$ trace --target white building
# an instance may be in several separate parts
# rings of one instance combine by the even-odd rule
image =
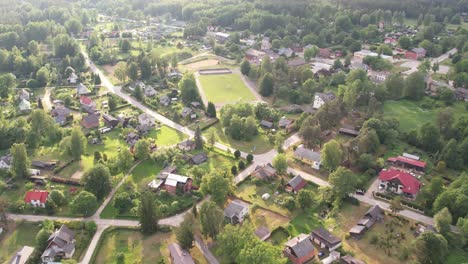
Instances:
[[[321,107],[326,103],[335,99],[335,95],[331,92],[326,92],[328,93],[316,93],[314,97],[314,101],[313,106],[314,109],[318,109]]]

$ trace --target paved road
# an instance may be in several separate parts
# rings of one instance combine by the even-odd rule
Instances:
[[[214,256],[209,249],[206,244],[204,244],[203,240],[197,235],[195,235],[195,245],[202,253],[209,264],[219,264],[219,262]]]
[[[43,108],[48,111],[52,110],[52,104],[50,96],[50,87],[46,87],[45,90],[45,92],[43,98],[42,97]]]
[[[458,49],[454,48],[450,50],[436,58],[431,59],[431,63],[440,63],[444,60],[448,58],[449,58],[449,56],[454,54],[458,51],[456,50]]]

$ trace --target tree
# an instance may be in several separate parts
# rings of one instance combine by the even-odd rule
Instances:
[[[12,156],[11,167],[11,171],[14,177],[18,178],[22,177],[24,178],[28,178],[29,174],[30,161],[27,155],[27,153],[26,148],[24,143],[16,143],[11,146],[10,152]]]
[[[405,96],[410,99],[414,100],[418,100],[422,98],[424,95],[425,87],[426,89],[425,81],[423,73],[419,72],[415,72],[411,73],[406,79],[405,82]]]
[[[144,160],[148,158],[150,153],[150,142],[146,139],[139,139],[135,145],[135,157],[140,160]]]
[[[390,202],[390,210],[395,214],[400,211],[403,210],[403,207],[401,203],[401,197],[397,196],[395,196]]]
[[[70,139],[70,143],[68,147],[68,151],[74,160],[81,160],[81,155],[85,152],[86,146],[86,139],[83,133],[79,127],[75,125],[72,129]]]
[[[454,169],[459,169],[462,165],[462,158],[459,154],[459,150],[457,141],[453,138],[448,141],[448,142],[444,147],[442,151],[441,157],[445,162],[447,166],[448,167]]]
[[[329,182],[332,187],[331,188],[332,191],[340,200],[346,198],[350,193],[354,192],[357,185],[357,178],[355,174],[349,170],[345,168],[340,166],[334,172],[330,174],[329,178]]]
[[[140,206],[138,211],[140,227],[143,234],[152,234],[158,231],[158,218],[156,213],[154,199],[153,195],[149,191],[142,194]]]
[[[234,153],[234,155],[235,159],[239,159],[241,155],[241,152],[238,150],[237,149]]]
[[[78,19],[73,19],[75,18],[68,20],[65,24],[65,26],[67,30],[71,35],[75,35],[81,32],[82,28],[82,24],[81,23]]]
[[[274,88],[274,80],[271,74],[269,73],[267,73],[260,79],[259,84],[260,94],[263,96],[267,97],[273,94]]]
[[[111,96],[109,92],[108,97],[108,102],[109,110],[112,111],[117,107],[118,103],[116,97],[112,95]]]
[[[461,235],[462,240],[462,244],[461,246],[465,248],[468,242],[468,218],[466,217],[464,218],[460,217],[457,222],[457,226],[459,231]]]
[[[48,240],[51,234],[53,233],[54,229],[53,223],[49,220],[44,220],[42,224],[42,226],[41,230],[37,233],[36,238],[35,238],[38,249],[42,250],[46,248]]]
[[[440,133],[438,129],[432,124],[428,122],[427,122],[421,126],[418,135],[418,140],[422,148],[429,151],[434,152],[439,149],[440,145]]]
[[[201,191],[205,194],[211,194],[212,200],[218,204],[223,204],[225,201],[230,190],[230,179],[226,178],[221,172],[213,172],[202,178],[202,181],[200,187]]]
[[[298,193],[297,198],[297,202],[302,209],[304,209],[308,208],[312,206],[314,201],[314,195],[312,191],[310,190],[305,189],[301,189]]]
[[[66,204],[67,202],[64,195],[62,191],[58,190],[52,190],[49,195],[48,199],[52,201],[52,202],[58,206],[62,206]]]
[[[183,249],[188,250],[193,246],[194,236],[193,228],[194,224],[194,216],[189,213],[184,216],[184,219],[177,229],[175,231],[176,236],[178,243],[181,247]]]
[[[133,207],[134,204],[133,201],[132,197],[130,196],[128,192],[119,192],[119,193],[115,195],[114,199],[113,204],[116,209],[118,209],[119,213],[123,213],[126,212]]]
[[[127,39],[122,40],[119,44],[120,48],[122,52],[127,53],[131,48],[131,44],[129,40]]]
[[[200,97],[196,83],[195,78],[193,74],[184,74],[184,75],[180,81],[179,80],[178,86],[181,91],[181,99],[187,104],[191,102],[198,102],[200,101]]]
[[[2,99],[8,98],[9,93],[10,95],[10,90],[14,89],[16,85],[16,78],[13,74],[9,73],[1,75],[0,76],[0,98],[4,98]]]
[[[395,100],[399,99],[403,96],[403,92],[405,83],[403,77],[399,74],[390,74],[390,76],[385,80],[384,84],[388,94],[391,99],[395,99]]]
[[[47,85],[49,81],[50,77],[50,72],[46,67],[42,67],[37,71],[36,76],[36,80],[37,80],[40,87],[43,87]]]
[[[81,191],[75,198],[72,202],[71,204],[71,208],[74,213],[81,214],[85,216],[87,216],[91,215],[95,211],[98,206],[98,203],[96,198],[92,193],[85,191]]]
[[[279,154],[275,156],[273,160],[273,166],[277,171],[278,173],[283,174],[286,172],[288,166],[287,159],[285,155],[286,154]]]
[[[241,64],[240,66],[241,72],[243,75],[248,76],[249,73],[251,68],[250,62],[246,60],[244,60]]]
[[[131,167],[134,161],[134,157],[132,153],[131,153],[129,149],[125,148],[119,152],[117,156],[118,166],[121,172],[126,173]]]
[[[142,89],[140,85],[138,84],[137,84],[133,93],[133,96],[140,101],[144,101],[144,98]]]
[[[97,164],[85,173],[83,177],[84,187],[85,190],[95,195],[98,200],[102,200],[111,191],[112,187],[110,179],[111,176],[108,168],[101,164]]]
[[[215,118],[216,118],[217,114],[216,115],[216,110],[215,106],[212,102],[208,102],[207,109],[207,113],[210,117]]]
[[[141,62],[140,66],[141,72],[141,78],[143,79],[147,79],[151,77],[152,73],[152,64],[149,58],[148,57],[144,57]]]
[[[203,234],[208,237],[214,238],[218,235],[222,228],[224,220],[224,216],[223,212],[214,202],[210,201],[205,201],[202,205],[200,209],[200,218],[201,230]]]
[[[447,235],[451,230],[452,216],[449,210],[446,207],[444,208],[434,215],[435,227],[438,232],[444,236],[447,237]]]
[[[309,48],[304,51],[304,59],[307,61],[309,61],[316,56],[319,50],[316,46],[312,46],[314,47]]]
[[[131,62],[127,67],[127,74],[129,78],[133,81],[136,81],[138,78],[138,66],[135,62]]]
[[[330,171],[333,171],[338,167],[342,160],[343,153],[340,144],[335,140],[331,140],[324,145],[323,148],[321,155],[321,162],[324,166],[326,168]]]
[[[319,142],[320,144],[320,136],[321,132],[320,127],[319,125],[312,125],[311,122],[307,122],[312,119],[314,118],[312,117],[308,117],[303,123],[300,128],[299,131],[299,135],[302,137],[303,141],[306,146],[311,148],[315,147]]]
[[[127,63],[123,61],[119,61],[116,66],[114,71],[114,75],[116,76],[119,81],[123,82],[126,80],[127,76]]]
[[[435,74],[438,70],[439,72],[439,63],[435,62],[432,66],[432,70]]]
[[[412,43],[411,39],[410,38],[406,36],[403,36],[398,39],[398,43],[402,49],[409,49],[411,47]]]
[[[199,150],[202,149],[203,149],[204,143],[204,142],[203,138],[201,134],[201,130],[199,126],[198,125],[195,131],[194,139],[195,145],[195,149]]]
[[[442,235],[431,232],[425,232],[419,236],[413,243],[414,243],[415,254],[419,262],[422,263],[440,264],[445,263],[445,258],[448,252],[448,244],[446,239]]]

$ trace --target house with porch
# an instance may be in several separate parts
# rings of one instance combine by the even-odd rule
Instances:
[[[226,208],[224,210],[224,217],[232,224],[242,223],[247,215],[249,211],[249,207],[247,204],[237,200],[233,200],[235,201],[230,202]]]
[[[407,196],[414,197],[417,195],[421,187],[421,182],[414,177],[414,176],[407,172],[391,168],[392,169],[383,169],[379,174],[379,188],[398,194],[403,194]]]
[[[59,229],[54,232],[49,238],[47,242],[48,244],[46,248],[41,256],[42,263],[49,263],[53,262],[57,259],[71,259],[75,251],[75,236],[74,232],[64,225],[62,225]]]
[[[316,152],[310,149],[305,148],[303,145],[299,145],[294,152],[294,158],[308,164],[310,164],[313,169],[319,170],[321,165],[321,157],[320,152]]]

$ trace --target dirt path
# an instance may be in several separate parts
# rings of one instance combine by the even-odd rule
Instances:
[[[82,176],[84,175],[84,171],[80,170],[76,171],[71,177],[71,179],[76,180],[81,180]]]
[[[207,106],[208,104],[208,100],[206,95],[202,87],[201,83],[199,79],[200,74],[197,72],[196,71],[195,76],[196,84],[200,95],[202,99],[204,105]]]

